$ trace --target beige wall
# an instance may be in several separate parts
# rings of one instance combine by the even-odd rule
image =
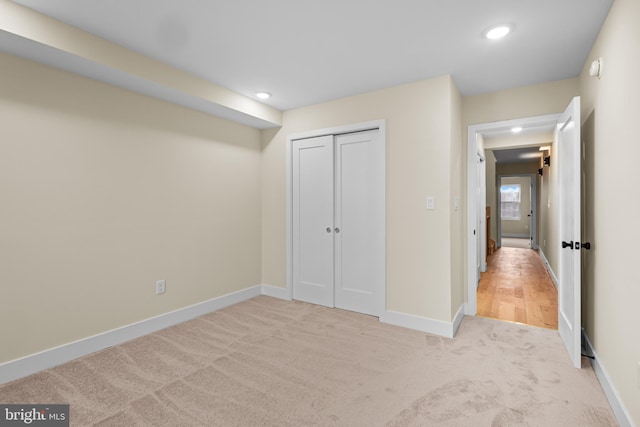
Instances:
[[[517,184],[521,186],[520,216],[520,220],[501,220],[501,230],[502,236],[523,237],[528,237],[530,234],[530,221],[529,212],[531,209],[531,198],[530,177],[502,177],[500,185],[510,185]]]
[[[2,198],[0,244],[2,295],[0,299],[0,363],[83,338],[225,294],[259,284],[261,263],[260,202],[261,147],[259,131],[0,53],[0,118],[0,194]],[[167,279],[167,294],[155,296],[155,280]]]
[[[640,151],[638,140],[638,120],[640,111],[640,55],[637,42],[640,38],[640,3],[636,0],[616,0],[590,54],[580,77],[582,99],[583,139],[585,148],[586,196],[584,237],[594,245],[591,251],[585,251],[583,294],[584,326],[596,352],[625,406],[636,425],[640,425],[640,392],[638,384],[640,353],[640,341],[638,331],[640,323],[640,274],[638,264],[640,229],[628,225],[640,210],[636,172]],[[604,59],[602,79],[588,77],[588,69],[591,61],[599,57]]]
[[[484,148],[493,150],[498,149],[532,146],[538,146],[551,144],[553,140],[553,131],[541,131],[541,132],[516,135],[504,135],[488,138],[485,139]]]
[[[558,266],[559,258],[559,231],[558,166],[559,160],[557,146],[557,132],[554,132],[553,143],[549,145],[550,149],[546,154],[551,156],[551,166],[544,166],[542,160],[537,167],[543,167],[543,176],[538,178],[539,185],[538,204],[538,241],[539,247],[547,260],[551,269],[557,277],[559,273]]]
[[[480,95],[464,97],[462,105],[464,131],[470,125],[535,116],[560,113],[564,110],[574,96],[579,95],[579,78],[573,78],[536,85],[523,87]]]
[[[449,76],[400,86],[285,112],[281,131],[263,131],[263,167],[262,171],[263,211],[263,283],[280,287],[286,287],[286,137],[290,134],[380,119],[386,119],[387,144],[387,309],[447,321],[452,319],[452,307],[462,300],[462,273],[459,267],[452,265],[452,256],[461,251],[461,240],[456,229],[460,224],[462,211],[452,212],[452,196],[462,188],[459,173],[453,169],[459,168],[462,147],[452,147],[459,142],[459,131],[454,130],[459,119],[457,92]],[[436,210],[426,211],[426,196],[435,196]],[[451,183],[453,175],[459,176]]]

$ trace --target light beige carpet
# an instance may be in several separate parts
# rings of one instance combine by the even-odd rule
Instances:
[[[581,370],[573,368],[556,331],[480,318],[465,318],[454,341],[380,323],[373,317],[301,303],[260,297],[88,356],[0,387],[0,403],[70,403],[72,425],[127,426],[574,426],[617,426],[600,385],[587,361]]]

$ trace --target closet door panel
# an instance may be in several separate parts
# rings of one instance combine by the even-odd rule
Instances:
[[[335,211],[335,306],[341,308],[368,314],[379,315],[379,298],[384,286],[384,156],[384,147],[380,145],[377,130],[336,136]]]
[[[293,295],[295,299],[330,307],[334,306],[334,162],[334,148],[333,135],[293,141],[293,234]]]

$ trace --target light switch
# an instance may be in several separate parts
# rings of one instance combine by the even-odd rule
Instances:
[[[427,199],[427,210],[434,210],[435,208],[435,200],[433,196],[428,196]]]

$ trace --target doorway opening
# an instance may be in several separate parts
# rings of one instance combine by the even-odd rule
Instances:
[[[487,236],[491,244],[495,243],[495,250],[490,250],[487,259],[487,269],[481,273],[477,291],[478,316],[554,329],[558,328],[558,295],[557,290],[538,251],[538,195],[544,183],[535,172],[541,168],[543,160],[539,145],[526,147],[491,149],[492,138],[485,138],[487,196],[486,201],[489,213],[493,206],[494,217],[488,216]],[[526,137],[529,141],[540,140],[547,144],[552,144],[553,135],[541,131],[540,135]],[[513,143],[517,142],[519,138],[512,138]]]
[[[538,202],[537,196],[539,184],[536,175],[525,173],[530,169],[535,169],[540,161],[518,163],[508,159],[509,164],[503,161],[496,161],[496,168],[497,173],[490,176],[492,169],[488,168],[486,181],[496,185],[496,191],[490,193],[496,195],[496,200],[486,200],[487,205],[491,206],[496,205],[496,235],[488,237],[496,239],[496,248],[505,247],[524,247],[537,250],[538,212],[537,208]],[[518,170],[523,173],[511,173],[505,176],[500,172],[506,169]],[[505,159],[505,154],[498,154],[498,158]],[[539,151],[538,147],[532,147],[533,150]],[[517,149],[519,153],[523,149]],[[497,158],[494,153],[493,158]]]
[[[486,247],[477,245],[478,239],[484,239],[486,216],[482,205],[492,198],[478,199],[478,178],[476,157],[485,155],[487,149],[501,149],[540,145],[538,150],[544,152],[542,166],[538,172],[547,185],[542,188],[540,197],[542,208],[540,212],[545,214],[545,222],[540,218],[541,227],[538,236],[542,243],[539,248],[539,253],[558,290],[558,332],[575,366],[580,368],[581,288],[580,251],[587,248],[582,245],[580,232],[581,222],[580,207],[581,199],[580,176],[581,167],[580,110],[580,96],[575,96],[562,114],[524,118],[469,126],[467,148],[467,207],[467,301],[465,315],[477,315],[478,304],[477,293],[480,275],[475,266],[479,250],[484,251]],[[525,130],[546,128],[553,133],[553,146],[537,144],[523,137],[514,145],[512,137],[507,141],[499,139],[515,129]],[[495,135],[499,136],[495,141],[485,141]],[[483,258],[487,255],[481,252]]]
[[[540,162],[540,153],[546,156],[549,151],[540,151],[541,147],[550,150],[549,145],[561,114],[552,114],[469,126],[468,130],[467,159],[467,188],[472,190],[467,191],[468,206],[467,217],[468,242],[467,249],[467,301],[465,314],[474,316],[477,312],[477,290],[481,274],[487,270],[488,266],[486,261],[491,251],[500,249],[501,243],[497,236],[498,225],[497,219],[498,197],[498,176],[523,174],[536,176],[535,180],[549,179],[549,173],[545,176],[537,175],[539,166],[533,168],[533,162]],[[543,206],[550,207],[549,202],[552,195],[540,190],[536,187],[536,201],[541,210]],[[509,165],[516,162],[508,160],[509,156],[522,160],[531,159],[530,169],[525,171],[514,169]],[[536,231],[534,239],[542,243],[546,244],[544,233]],[[534,223],[539,228],[551,227],[539,217]],[[524,130],[516,137],[512,132],[513,127],[520,127]],[[502,156],[505,166],[497,169],[498,162],[496,156]],[[549,266],[548,262],[543,258],[545,265]],[[546,248],[541,247],[541,255]],[[490,184],[486,183],[488,175]],[[479,162],[478,157],[485,161]]]

